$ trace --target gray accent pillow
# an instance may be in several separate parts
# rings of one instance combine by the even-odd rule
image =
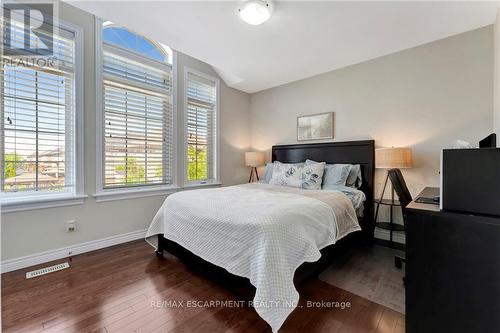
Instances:
[[[328,185],[338,185],[345,186],[351,170],[352,164],[326,164],[323,178],[322,182],[323,186]],[[305,161],[306,165],[311,165],[319,162],[314,161],[309,159]]]
[[[273,165],[273,163],[267,163],[265,167],[264,175],[263,175],[262,179],[265,183],[269,183],[272,177]]]
[[[275,161],[273,164],[273,170],[270,184],[286,186],[297,187],[305,189],[317,190],[321,189],[323,175],[325,167],[325,163],[303,164],[305,163],[291,164],[283,163]]]
[[[355,164],[357,165],[352,165],[348,178],[346,182],[346,186],[357,188],[361,187],[362,183],[362,177],[361,168],[359,164]]]

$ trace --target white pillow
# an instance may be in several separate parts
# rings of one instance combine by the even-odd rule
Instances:
[[[271,179],[269,183],[271,184],[295,187],[306,189],[320,190],[321,188],[323,173],[324,173],[325,163],[318,163],[307,165],[302,163],[298,164],[288,164],[275,161],[273,164],[273,170]]]

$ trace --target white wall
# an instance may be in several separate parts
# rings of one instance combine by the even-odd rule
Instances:
[[[456,139],[463,139],[477,144],[479,139],[491,133],[493,126],[493,26],[483,28],[352,66],[256,93],[251,96],[251,140],[253,148],[269,152],[272,145],[282,143],[296,143],[296,116],[333,111],[335,115],[335,141],[368,138],[374,138],[377,147],[412,146],[414,155],[414,168],[403,172],[412,194],[417,194],[424,186],[439,186],[440,149],[450,147]],[[380,194],[380,184],[383,180],[383,173],[376,172],[376,195]]]
[[[146,228],[166,196],[158,196],[100,203],[96,203],[92,195],[95,191],[95,149],[96,145],[95,120],[94,16],[64,3],[60,3],[60,14],[62,19],[76,24],[84,28],[85,65],[84,69],[85,75],[84,89],[85,99],[85,193],[90,196],[83,205],[2,214],[1,238],[2,260],[10,259],[108,237],[139,230]],[[248,126],[249,104],[249,95],[228,87],[221,81],[221,179],[224,186],[245,182],[249,170],[244,165],[244,151],[248,149],[250,132]],[[210,66],[179,52],[178,59],[179,88],[178,93],[178,110],[182,113],[183,88],[183,66],[187,66],[218,77]],[[65,222],[70,219],[76,219],[78,231],[72,233],[65,233]],[[179,150],[182,154],[182,145]],[[178,135],[183,135],[181,130]],[[184,124],[182,120],[178,124]]]
[[[494,131],[497,135],[497,143],[500,147],[500,11],[498,11],[496,19],[494,25]]]

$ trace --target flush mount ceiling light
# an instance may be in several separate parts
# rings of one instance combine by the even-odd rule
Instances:
[[[243,3],[238,10],[241,19],[247,23],[251,25],[259,25],[263,23],[269,19],[273,11],[274,6],[272,2],[268,0],[248,0]]]

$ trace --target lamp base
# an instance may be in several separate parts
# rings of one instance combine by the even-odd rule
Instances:
[[[377,223],[377,220],[379,212],[380,205],[383,204],[384,196],[389,179],[389,171],[387,171],[384,184],[380,198],[377,203],[376,212],[375,211],[374,221],[375,225],[382,228],[390,231],[390,236],[389,243],[391,248],[393,248],[393,231],[405,231],[403,226],[402,230],[398,229],[399,225],[395,224],[393,221],[393,206],[399,206],[394,199],[394,187],[391,181],[391,198],[387,205],[389,205],[390,209],[389,222],[385,222]]]
[[[249,183],[261,180],[259,178],[258,172],[256,167],[251,167],[251,170],[249,179]]]

